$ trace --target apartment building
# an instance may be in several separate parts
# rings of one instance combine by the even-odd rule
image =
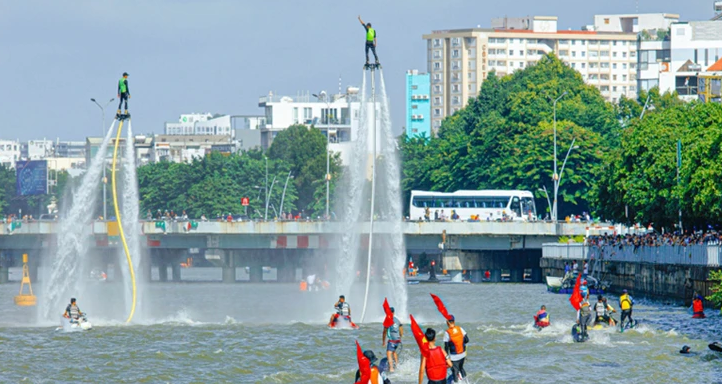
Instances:
[[[431,128],[430,85],[430,75],[427,73],[419,73],[418,70],[408,70],[406,76],[406,134],[408,137],[419,136],[431,137]]]
[[[193,113],[180,115],[178,123],[165,123],[165,127],[164,131],[166,135],[232,135],[231,116],[227,115],[213,115],[209,113]]]
[[[427,42],[427,67],[431,77],[431,127],[434,132],[439,128],[443,119],[467,105],[468,99],[477,95],[481,85],[491,71],[495,71],[498,76],[504,76],[533,64],[549,52],[555,52],[558,57],[580,73],[586,82],[597,87],[607,100],[615,103],[622,95],[635,98],[637,90],[637,29],[664,28],[669,25],[671,19],[676,20],[679,16],[661,14],[654,16],[650,15],[601,15],[595,18],[595,23],[578,30],[558,30],[556,16],[533,16],[522,18],[504,18],[492,20],[492,28],[476,28],[436,31],[422,36]]]
[[[4,166],[10,168],[15,168],[15,163],[21,159],[21,145],[18,141],[4,140],[0,140],[0,166]]]

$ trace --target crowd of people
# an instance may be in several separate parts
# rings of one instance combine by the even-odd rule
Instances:
[[[676,232],[672,233],[659,233],[653,232],[641,234],[634,234],[618,235],[608,234],[589,236],[586,239],[586,244],[593,246],[632,246],[637,247],[646,246],[650,247],[669,246],[681,246],[711,244],[718,244],[722,243],[722,234],[715,231],[710,231],[706,232],[700,231],[681,233]]]

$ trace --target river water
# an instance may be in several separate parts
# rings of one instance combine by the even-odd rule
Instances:
[[[335,301],[332,291],[299,292],[295,284],[224,284],[213,282],[155,283],[146,287],[145,312],[137,315],[138,323],[125,325],[124,305],[112,303],[123,288],[112,282],[98,283],[91,292],[77,293],[78,302],[96,328],[91,331],[67,333],[55,330],[56,323],[37,324],[35,310],[11,305],[19,284],[13,283],[0,286],[0,301],[6,305],[0,318],[0,382],[56,383],[60,382],[133,383],[352,383],[357,368],[354,342],[357,338],[364,349],[373,349],[378,356],[382,354],[380,314],[356,331],[327,329],[326,325]],[[552,383],[556,382],[647,383],[722,383],[722,355],[708,350],[707,343],[722,338],[719,314],[709,309],[707,320],[692,320],[684,308],[639,300],[633,315],[640,320],[639,328],[619,333],[615,330],[593,331],[587,343],[573,343],[569,331],[574,315],[566,295],[547,294],[544,285],[502,283],[498,284],[452,285],[425,284],[409,286],[409,310],[424,327],[443,328],[442,320],[428,294],[439,294],[471,339],[466,366],[470,383]],[[393,383],[417,383],[418,351],[407,325],[400,369],[390,376]],[[551,314],[552,326],[538,333],[532,326],[532,316],[543,303]],[[346,296],[355,315],[360,316],[363,286],[357,283]],[[184,278],[200,280],[218,274],[211,269],[195,268],[184,271]],[[678,350],[686,343],[696,354],[680,355]]]

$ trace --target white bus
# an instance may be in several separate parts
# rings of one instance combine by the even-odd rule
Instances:
[[[441,215],[441,210],[447,219],[452,219],[452,210],[459,216],[458,220],[466,221],[474,216],[481,221],[496,221],[500,220],[529,221],[537,220],[534,196],[530,191],[516,190],[462,190],[450,193],[412,190],[409,207],[409,220],[424,220],[425,209],[429,208],[430,220],[434,220],[436,210]]]

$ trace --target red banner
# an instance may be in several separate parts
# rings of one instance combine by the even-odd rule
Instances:
[[[429,351],[428,347],[428,343],[425,337],[424,333],[416,322],[413,316],[410,314],[411,329],[414,337],[416,341],[422,355],[427,356]]]
[[[445,319],[450,320],[451,316],[448,312],[444,304],[441,299],[437,296],[433,294],[430,294],[433,300],[436,305],[439,312],[443,315]]]
[[[356,342],[357,352],[357,359],[359,367],[360,375],[360,379],[354,384],[368,384],[371,378],[371,373],[370,362],[363,354],[363,352],[357,340]]]
[[[386,297],[383,304],[383,308],[386,316],[383,322],[383,328],[387,328],[391,327],[394,323],[393,314],[388,303]]]
[[[580,291],[581,279],[581,273],[580,273],[577,278],[572,294],[569,299],[571,304],[577,312],[580,308],[580,301],[581,303],[583,297],[582,296]]]

